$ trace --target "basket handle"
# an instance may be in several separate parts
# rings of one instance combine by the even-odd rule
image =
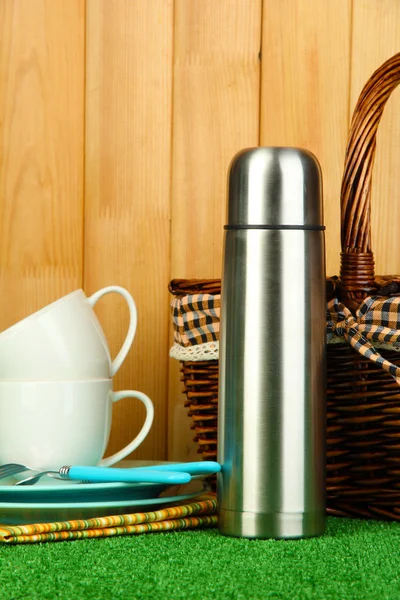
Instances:
[[[397,53],[378,68],[364,86],[353,113],[345,158],[345,163],[341,189],[341,243],[340,296],[349,308],[357,308],[363,299],[378,289],[375,278],[373,253],[371,247],[371,207],[370,203],[372,172],[375,157],[377,129],[386,103],[392,92],[400,82],[400,53]]]

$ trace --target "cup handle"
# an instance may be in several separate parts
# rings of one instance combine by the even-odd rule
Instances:
[[[118,286],[109,286],[101,289],[88,298],[89,304],[93,307],[101,297],[109,293],[116,293],[122,296],[126,301],[128,305],[130,317],[130,321],[127,334],[124,342],[120,350],[115,358],[112,362],[110,372],[111,377],[114,376],[121,366],[132,345],[135,336],[137,324],[137,312],[135,303],[130,293],[125,288]]]
[[[154,418],[154,407],[152,402],[148,396],[138,391],[120,391],[118,392],[112,392],[112,401],[114,403],[124,398],[138,398],[144,405],[146,409],[146,418],[141,430],[137,436],[125,447],[116,453],[100,461],[97,465],[104,467],[110,466],[123,459],[137,448],[141,444],[148,434],[151,428]]]

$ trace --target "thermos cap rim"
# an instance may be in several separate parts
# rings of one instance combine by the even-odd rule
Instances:
[[[226,230],[300,230],[323,231],[327,228],[322,225],[274,225],[240,224],[234,225],[225,225],[224,228]]]

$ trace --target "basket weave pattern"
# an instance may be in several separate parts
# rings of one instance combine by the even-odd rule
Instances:
[[[327,346],[327,513],[343,516],[391,519],[400,520],[400,387],[393,377],[345,343],[334,343]],[[341,192],[341,266],[339,279],[333,278],[327,281],[327,298],[335,296],[354,313],[364,298],[377,293],[388,279],[393,280],[389,292],[400,294],[400,277],[375,277],[373,252],[371,246],[371,180],[376,148],[376,133],[387,100],[400,81],[400,52],[384,63],[372,76],[363,88],[353,114],[347,146]],[[188,411],[198,448],[204,459],[215,459],[217,454],[218,360],[198,362],[183,362],[181,370]],[[198,293],[220,294],[220,279],[208,280],[173,280],[168,287],[175,296]],[[400,352],[381,349],[381,355],[395,365],[400,366]]]

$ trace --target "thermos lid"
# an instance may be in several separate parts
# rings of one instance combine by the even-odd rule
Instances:
[[[254,228],[323,229],[322,176],[319,164],[315,156],[307,150],[289,147],[258,147],[245,149],[236,154],[229,167],[228,186],[228,212],[227,229]]]

